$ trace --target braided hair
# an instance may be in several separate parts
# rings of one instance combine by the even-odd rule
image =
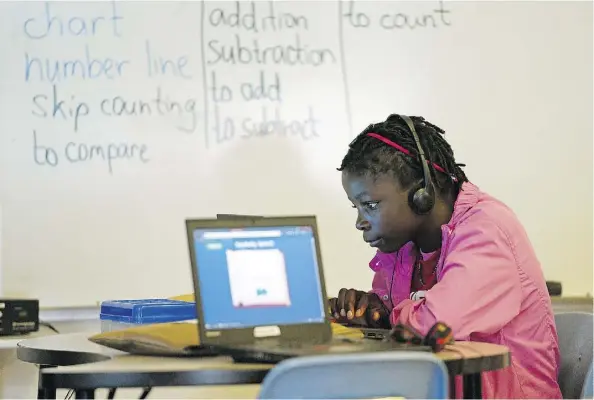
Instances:
[[[370,125],[353,140],[338,170],[374,178],[384,174],[390,174],[396,178],[404,189],[408,189],[423,180],[423,172],[417,148],[412,134],[404,121],[397,114],[392,114],[385,121]],[[427,159],[432,179],[439,193],[443,195],[453,194],[456,198],[463,182],[469,181],[461,168],[466,165],[456,163],[453,151],[444,138],[445,131],[421,117],[411,117]],[[404,153],[373,137],[367,136],[368,133],[376,133],[408,150],[410,155]],[[433,163],[443,168],[445,173],[436,170]]]

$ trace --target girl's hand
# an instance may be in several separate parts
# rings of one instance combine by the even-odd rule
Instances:
[[[339,292],[338,297],[329,299],[330,312],[332,317],[336,319],[336,322],[367,327],[382,328],[389,328],[389,311],[385,306],[377,294],[351,289],[342,288]]]

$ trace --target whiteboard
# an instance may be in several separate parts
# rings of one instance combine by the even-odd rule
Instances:
[[[592,4],[588,2],[372,2],[368,1],[282,2],[2,2],[0,9],[0,199],[3,209],[2,240],[2,287],[4,295],[37,297],[44,307],[88,306],[105,299],[160,297],[192,291],[184,219],[226,213],[279,215],[314,214],[318,217],[327,287],[330,295],[342,287],[369,288],[372,275],[367,265],[373,254],[354,227],[355,215],[341,187],[338,167],[350,141],[362,128],[395,112],[423,116],[443,128],[472,182],[512,206],[528,231],[548,279],[562,281],[566,295],[592,293]]]

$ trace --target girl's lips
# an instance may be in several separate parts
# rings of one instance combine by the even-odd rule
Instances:
[[[376,247],[381,243],[382,239],[380,238],[381,239],[372,240],[374,241],[369,241],[368,244],[372,247]]]

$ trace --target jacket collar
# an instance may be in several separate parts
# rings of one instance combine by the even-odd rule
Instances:
[[[478,187],[473,184],[469,182],[464,182],[459,193],[457,198],[454,204],[454,209],[450,221],[446,225],[451,228],[452,228],[463,219],[464,215],[476,205],[479,201],[481,193]]]

